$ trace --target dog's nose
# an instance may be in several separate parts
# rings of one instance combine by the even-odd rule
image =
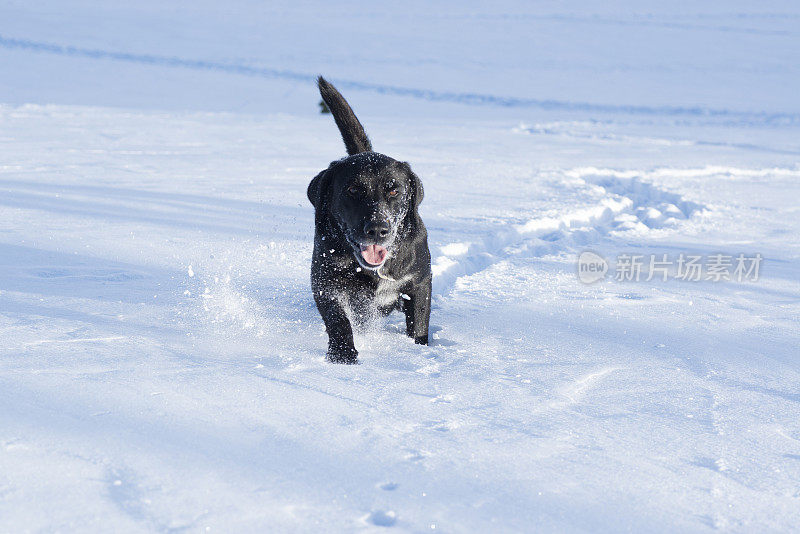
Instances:
[[[384,221],[379,221],[377,222],[370,222],[366,224],[364,228],[364,232],[366,236],[372,239],[378,239],[385,238],[390,233],[390,228],[388,224]]]

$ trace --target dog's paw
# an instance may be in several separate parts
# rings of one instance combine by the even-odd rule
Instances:
[[[338,364],[353,365],[357,365],[360,363],[356,357],[345,356],[337,354],[328,353],[327,358],[328,362]]]
[[[332,363],[345,364],[358,364],[359,362],[357,357],[359,352],[354,348],[347,347],[345,348],[329,348],[327,352],[327,360]]]
[[[414,339],[414,343],[416,344],[427,345],[429,344],[428,339],[428,335],[423,335],[425,336],[415,336]]]

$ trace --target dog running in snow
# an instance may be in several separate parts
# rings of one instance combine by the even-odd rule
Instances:
[[[401,308],[406,317],[406,332],[417,344],[427,344],[431,301],[431,262],[426,229],[418,213],[418,207],[424,196],[422,184],[408,164],[374,151],[363,127],[347,102],[334,86],[319,76],[318,88],[338,127],[349,156],[332,163],[312,180],[306,193],[315,210],[315,233],[310,285],[329,337],[327,357],[330,362],[358,364],[358,353],[354,345],[351,320],[361,325],[379,313],[384,315]]]

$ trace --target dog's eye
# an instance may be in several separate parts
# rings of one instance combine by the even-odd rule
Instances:
[[[354,185],[350,185],[347,190],[347,191],[351,196],[355,196],[358,194],[359,190],[358,186]]]
[[[399,192],[398,188],[394,187],[388,191],[388,196],[393,198],[397,196],[399,193]]]

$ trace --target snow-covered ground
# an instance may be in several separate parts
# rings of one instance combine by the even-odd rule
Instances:
[[[229,532],[395,530],[417,532],[793,531],[800,522],[800,106],[800,7],[790,2],[672,2],[411,4],[394,6],[239,2],[137,2],[134,7],[92,2],[0,2],[0,456],[0,532],[143,531]],[[319,115],[313,76],[328,75],[350,99],[378,150],[410,162],[426,186],[421,212],[429,231],[435,271],[431,346],[418,347],[403,335],[402,318],[395,315],[357,335],[361,366],[337,366],[324,362],[326,336],[308,288],[313,214],[304,192],[312,176],[345,153],[330,115]],[[616,281],[624,254],[661,257],[762,255],[758,280],[700,281],[666,280]],[[610,261],[606,279],[588,286],[577,279],[577,256],[588,249]]]

